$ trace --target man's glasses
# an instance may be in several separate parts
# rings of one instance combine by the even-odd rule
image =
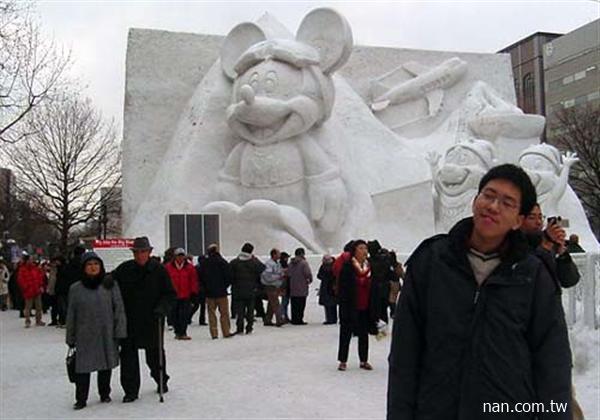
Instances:
[[[499,194],[495,191],[490,189],[485,189],[480,192],[479,196],[482,201],[489,205],[493,204],[494,202],[498,202],[498,207],[503,210],[517,210],[520,205],[514,198],[506,196]]]

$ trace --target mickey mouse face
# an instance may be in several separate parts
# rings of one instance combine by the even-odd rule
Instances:
[[[275,99],[287,99],[300,95],[303,84],[303,79],[302,72],[289,64],[273,60],[266,60],[247,70],[236,82],[237,88],[246,85],[251,87],[255,96],[263,96]],[[241,89],[236,89],[236,100],[241,102],[242,98]]]

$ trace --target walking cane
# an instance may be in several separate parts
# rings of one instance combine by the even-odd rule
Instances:
[[[159,370],[160,368],[159,375],[159,402],[164,403],[163,388],[163,379],[164,375],[163,356],[164,352],[163,333],[162,329],[163,325],[163,318],[159,316],[158,321],[159,345]]]

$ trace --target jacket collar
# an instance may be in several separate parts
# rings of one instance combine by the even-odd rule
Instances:
[[[238,256],[239,260],[243,261],[247,261],[251,259],[252,258],[252,254],[244,252],[240,252]]]
[[[451,246],[451,258],[455,258],[462,264],[468,264],[467,256],[469,238],[473,229],[473,218],[469,217],[460,221],[450,230],[449,235]],[[500,251],[501,264],[511,266],[525,258],[528,252],[528,243],[523,233],[519,230],[511,230],[507,235]]]

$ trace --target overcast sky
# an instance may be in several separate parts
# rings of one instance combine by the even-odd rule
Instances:
[[[535,32],[566,33],[600,17],[600,3],[594,0],[538,1],[479,0],[475,1],[419,1],[373,2],[345,1],[341,2],[286,2],[128,1],[40,1],[38,7],[44,29],[59,43],[71,49],[75,63],[72,70],[87,87],[86,93],[108,118],[114,118],[120,126],[122,120],[127,34],[129,28],[151,28],[173,31],[225,35],[239,22],[255,20],[268,11],[295,33],[303,16],[311,9],[324,6],[333,7],[345,16],[351,25],[355,44],[408,48],[493,53]]]

